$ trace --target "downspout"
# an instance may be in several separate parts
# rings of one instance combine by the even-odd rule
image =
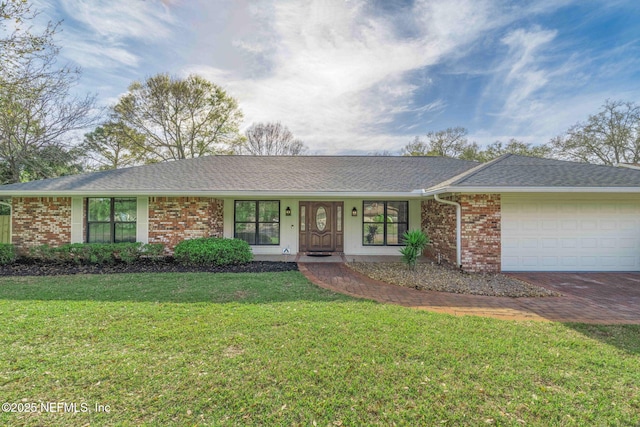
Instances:
[[[434,199],[438,202],[445,204],[451,205],[456,207],[456,252],[457,264],[458,268],[462,268],[461,257],[461,206],[459,203],[447,200],[440,199],[438,193],[434,194]]]

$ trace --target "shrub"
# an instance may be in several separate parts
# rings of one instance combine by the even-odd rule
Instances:
[[[0,243],[0,265],[5,265],[14,262],[17,256],[15,246],[11,244]]]
[[[119,260],[125,263],[132,263],[138,260],[144,255],[151,254],[156,257],[160,257],[163,250],[163,245],[145,245],[139,242],[134,243],[80,243],[66,244],[59,247],[52,247],[45,245],[31,248],[30,253],[31,257],[42,261],[51,262],[74,262],[78,264],[112,264]]]
[[[429,242],[428,236],[420,230],[414,230],[412,231],[408,231],[403,234],[403,239],[406,246],[400,249],[400,253],[402,254],[402,260],[410,269],[414,269],[417,263],[417,259],[423,252]]]
[[[239,239],[209,238],[198,238],[196,239],[184,240],[175,247],[174,256],[180,262],[188,264],[205,265],[210,264],[218,266],[244,264],[252,260],[253,256],[251,249],[247,242]]]
[[[129,264],[134,262],[141,258],[142,253],[143,243],[139,242],[133,243],[119,243],[111,245],[113,248],[113,252],[114,258],[118,259],[125,263]]]
[[[29,250],[29,257],[33,258],[38,260],[51,261],[55,259],[55,248],[51,247],[46,244],[38,246],[32,247]]]
[[[154,260],[158,260],[164,257],[164,249],[165,249],[163,244],[145,244],[141,250],[142,255],[146,258]]]

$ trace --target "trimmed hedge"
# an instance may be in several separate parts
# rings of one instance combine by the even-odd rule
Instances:
[[[196,265],[214,265],[219,266],[245,264],[249,262],[254,258],[250,246],[244,240],[236,239],[214,238],[196,238],[182,241],[175,247],[174,254],[175,259],[182,263]]]
[[[12,244],[0,243],[0,265],[5,265],[14,262],[17,257],[17,253],[14,245]]]
[[[121,261],[125,263],[132,263],[143,257],[156,259],[161,257],[164,249],[163,245],[159,244],[145,244],[138,242],[134,243],[113,243],[109,244],[91,243],[80,243],[66,244],[59,247],[51,247],[47,245],[38,246],[30,249],[30,257],[36,259],[49,262],[74,262],[80,264],[112,264],[117,261]]]

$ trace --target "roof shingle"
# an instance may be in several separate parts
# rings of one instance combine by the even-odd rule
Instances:
[[[430,187],[477,165],[479,163],[439,157],[331,156],[210,156],[128,168],[1,186],[0,191],[51,192],[60,191],[67,192],[106,193],[116,191],[135,191],[141,194],[169,193],[248,191],[281,192],[361,192],[365,193],[404,192]]]

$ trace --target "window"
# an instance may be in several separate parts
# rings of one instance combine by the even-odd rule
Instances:
[[[107,243],[136,242],[136,237],[137,203],[136,198],[87,198],[87,243]]]
[[[280,226],[279,222],[280,212],[280,201],[235,201],[234,230],[234,237],[245,241],[251,245],[279,245],[280,241]]]
[[[402,236],[408,229],[408,201],[363,201],[363,245],[368,246],[386,246],[402,245]]]

